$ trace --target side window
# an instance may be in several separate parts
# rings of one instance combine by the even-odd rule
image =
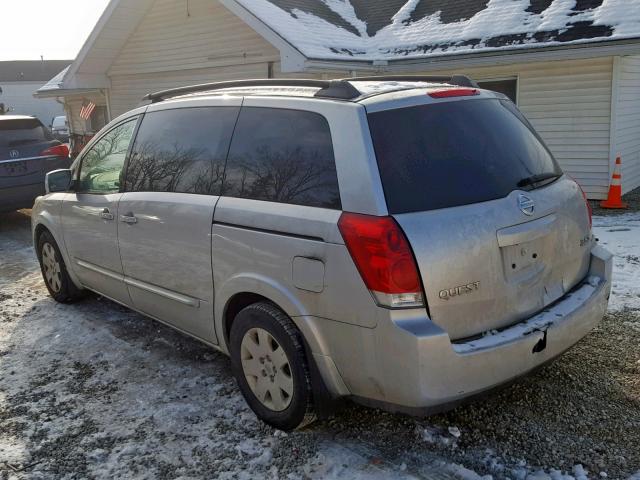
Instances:
[[[225,161],[239,109],[238,107],[199,107],[159,111],[146,114],[138,131],[126,174],[125,189],[131,192],[169,192],[220,195],[223,177]]]
[[[248,107],[244,107],[240,114],[228,157],[223,195],[236,197],[336,209],[341,209],[337,175],[329,125],[324,117],[316,113],[294,110]]]
[[[136,118],[118,126],[107,133],[82,157],[78,193],[97,193],[101,194],[116,193],[120,190],[120,181],[128,149],[134,133],[137,120]]]

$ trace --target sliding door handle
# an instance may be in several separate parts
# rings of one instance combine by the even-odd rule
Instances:
[[[127,224],[135,224],[139,221],[138,220],[133,214],[134,213],[128,213],[128,214],[120,216],[120,221]]]
[[[104,209],[99,215],[102,219],[111,221],[114,220],[114,215],[111,213],[110,212],[108,208],[104,208]]]

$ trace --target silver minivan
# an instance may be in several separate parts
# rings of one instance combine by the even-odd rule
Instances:
[[[33,236],[48,291],[59,302],[72,302],[89,289],[184,332],[229,355],[240,390],[255,413],[268,424],[290,431],[330,412],[335,399],[343,397],[383,409],[421,415],[444,409],[516,378],[557,357],[585,336],[604,316],[611,287],[612,256],[593,239],[589,204],[577,183],[563,173],[543,141],[513,103],[501,94],[483,90],[465,76],[444,77],[375,77],[341,80],[263,80],[230,82],[174,89],[147,96],[150,103],[113,120],[81,153],[71,168],[48,174],[46,195],[37,200],[33,210]]]

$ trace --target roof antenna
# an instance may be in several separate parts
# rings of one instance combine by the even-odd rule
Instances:
[[[188,17],[192,16],[190,14],[190,0],[186,0],[187,17]]]

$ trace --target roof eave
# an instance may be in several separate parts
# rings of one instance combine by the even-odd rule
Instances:
[[[91,58],[92,53],[100,36],[107,27],[117,9],[128,2],[136,4],[139,11],[131,17],[132,22],[127,28],[131,29],[121,36],[123,43],[135,28],[144,14],[152,4],[152,0],[145,0],[144,6],[141,0],[137,2],[130,2],[130,0],[109,0],[108,4],[92,30],[73,63],[69,67],[60,84],[60,90],[72,95],[77,91],[97,91],[101,89],[110,88],[110,82],[107,75],[108,67],[102,67],[86,71],[85,69],[87,60]],[[113,48],[111,54],[116,56],[120,48]]]
[[[92,93],[101,92],[110,88],[110,79],[105,75],[97,75],[77,74],[70,78],[66,75],[59,84],[58,88],[40,88],[33,96],[37,98],[44,98],[63,97],[77,95],[84,95],[88,93]]]
[[[80,68],[92,49],[99,35],[113,14],[118,5],[120,4],[121,0],[110,0],[105,9],[92,30],[89,36],[86,40],[73,63],[71,65],[67,73],[64,78],[64,81],[74,78]]]
[[[68,68],[59,84],[59,88],[46,89],[46,90],[39,89],[33,96],[36,98],[50,98],[63,97],[71,95],[79,95],[98,92],[108,84],[108,78],[105,84],[106,75],[102,78],[96,78],[99,76],[93,76],[89,81],[93,81],[98,80],[98,84],[86,83],[83,86],[78,74],[78,70],[90,52],[98,36],[113,13],[113,12],[121,0],[110,0],[105,9],[86,40],[77,56]]]
[[[573,59],[584,59],[608,56],[619,56],[640,54],[640,38],[630,39],[545,46],[527,48],[523,47],[482,52],[469,52],[446,55],[434,55],[418,58],[412,58],[393,60],[362,61],[354,60],[324,59],[306,59],[304,66],[305,70],[322,72],[329,70],[386,71],[390,72],[399,71],[419,71],[423,72],[453,68],[462,68],[519,63]]]
[[[67,89],[61,88],[59,89],[40,90],[33,94],[34,97],[39,99],[54,98],[58,98],[77,95],[82,95],[99,94],[103,94],[104,89],[95,88],[75,89]]]

